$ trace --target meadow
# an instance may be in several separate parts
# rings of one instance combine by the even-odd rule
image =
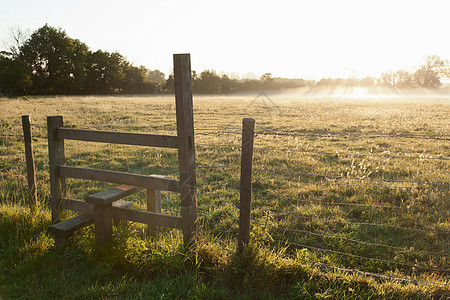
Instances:
[[[58,250],[45,232],[50,223],[48,159],[46,132],[46,116],[63,115],[65,126],[76,128],[160,134],[176,134],[175,99],[171,96],[123,97],[34,97],[15,99],[0,98],[0,294],[5,298],[204,298],[208,299],[297,298],[346,298],[353,299],[450,298],[449,274],[450,196],[450,97],[388,97],[364,98],[300,97],[295,95],[279,94],[266,96],[194,96],[194,112],[197,173],[197,195],[199,218],[199,250],[193,257],[183,253],[181,232],[164,229],[157,235],[147,233],[145,226],[135,223],[115,228],[114,239],[105,249],[95,252],[92,226],[78,231],[65,249]],[[71,165],[147,174],[159,174],[178,179],[177,151],[140,147],[66,141],[66,164]],[[240,161],[242,120],[245,116],[256,119],[253,165],[253,187],[251,243],[243,255],[235,254],[238,223]],[[40,208],[34,214],[28,210],[21,118],[25,113],[31,116]],[[69,179],[67,197],[79,199],[112,185]],[[178,194],[163,193],[162,208],[164,213],[179,215]],[[144,194],[130,196],[136,207],[144,208]]]

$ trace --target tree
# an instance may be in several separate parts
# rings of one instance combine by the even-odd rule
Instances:
[[[37,93],[60,93],[64,94],[81,92],[85,78],[86,69],[85,65],[88,49],[86,45],[78,40],[75,40],[67,36],[66,31],[45,25],[32,34],[20,49],[20,56],[23,61],[27,63],[31,70],[34,87]]]
[[[391,71],[385,72],[381,74],[381,81],[383,85],[390,87],[406,88],[415,86],[414,85],[414,81],[412,76],[408,71],[401,69],[400,69],[396,71]]]
[[[200,75],[196,81],[193,87],[194,91],[194,93],[207,94],[216,94],[220,92],[221,79],[217,74],[215,70],[204,70]]]
[[[425,63],[419,67],[419,69],[413,74],[413,78],[416,83],[421,87],[428,88],[438,88],[441,84],[440,78],[445,69],[447,62],[443,60],[441,60],[439,56],[435,55],[425,57]]]
[[[15,26],[17,27],[11,27],[8,32],[8,35],[6,39],[2,41],[2,44],[6,51],[7,52],[11,53],[14,58],[16,58],[19,56],[20,50],[24,43],[29,39],[30,35],[29,31],[25,31],[21,29],[22,28]]]
[[[14,58],[14,54],[4,51],[0,53],[0,91],[11,96],[22,94],[26,94],[28,89],[32,86],[31,76],[26,64],[18,58]]]
[[[168,78],[163,87],[163,93],[174,93],[174,75],[172,74],[170,74]],[[193,83],[193,87],[195,86]]]
[[[164,73],[158,70],[154,70],[154,71],[149,70],[148,73],[148,77],[147,75],[148,82],[155,84],[158,91],[159,92],[161,91],[163,87],[165,82],[166,82],[165,75]]]

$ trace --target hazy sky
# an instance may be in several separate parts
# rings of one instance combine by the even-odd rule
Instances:
[[[79,39],[94,50],[118,51],[136,65],[144,65],[151,69],[158,69],[167,74],[172,70],[172,53],[191,53],[192,68],[198,71],[213,69],[217,71],[261,74],[270,71],[274,76],[319,79],[323,77],[346,77],[355,71],[358,76],[378,76],[382,71],[418,65],[426,54],[436,54],[445,59],[450,59],[450,42],[448,32],[450,28],[450,0],[444,0],[371,0],[247,1],[243,0],[209,1],[205,0],[193,1],[148,1],[46,0],[0,0],[0,39],[4,39],[10,27],[16,26],[33,31],[47,23],[51,26],[64,28],[70,37]]]

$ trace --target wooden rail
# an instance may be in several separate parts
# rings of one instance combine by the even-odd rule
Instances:
[[[151,189],[175,192],[179,192],[179,181],[165,178],[155,175],[146,175],[132,174],[124,172],[113,171],[74,167],[59,165],[58,169],[60,176],[88,180],[92,180],[96,181],[131,185]]]
[[[96,142],[132,145],[145,146],[169,148],[178,148],[178,139],[176,136],[133,133],[102,131],[85,130],[81,129],[75,129],[59,127],[57,130],[57,135],[59,139],[65,139]]]

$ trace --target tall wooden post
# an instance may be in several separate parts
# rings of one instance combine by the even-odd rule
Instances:
[[[252,165],[253,147],[254,135],[255,119],[245,118],[243,119],[242,142],[241,167],[240,190],[240,211],[239,224],[238,247],[238,251],[242,251],[244,245],[248,244],[250,231],[251,209],[252,185]]]
[[[64,178],[60,177],[57,165],[63,165],[65,160],[64,151],[64,140],[58,138],[57,132],[57,128],[63,126],[63,116],[51,116],[47,118],[48,140],[49,161],[50,177],[51,198],[50,200],[52,215],[52,222],[56,222],[60,216],[61,205],[62,199],[62,195],[65,184]]]
[[[190,56],[189,54],[174,54],[174,76],[177,122],[178,149],[180,180],[181,206],[181,210],[183,234],[184,244],[186,248],[195,247],[197,232],[197,213],[196,190],[196,172],[195,153],[194,134],[193,111]]]
[[[29,204],[31,209],[34,210],[37,206],[37,195],[34,158],[33,154],[32,145],[32,135],[31,130],[30,119],[28,115],[22,115],[22,123],[24,138],[25,153],[27,169],[27,177],[29,196]]]

